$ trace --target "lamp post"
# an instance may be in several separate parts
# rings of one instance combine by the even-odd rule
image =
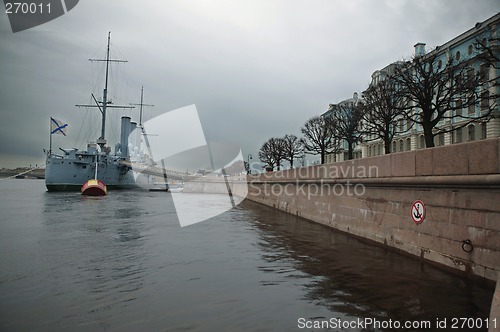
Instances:
[[[247,174],[251,174],[250,161],[252,159],[252,155],[250,154],[249,153],[247,157],[247,161],[248,169]]]

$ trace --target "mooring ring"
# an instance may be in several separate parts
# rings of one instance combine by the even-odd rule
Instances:
[[[468,239],[466,240],[464,240],[462,246],[463,251],[468,252],[466,253],[471,253],[473,250],[473,246],[470,240]]]

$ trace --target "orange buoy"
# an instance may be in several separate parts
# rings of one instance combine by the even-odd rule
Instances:
[[[107,195],[107,188],[105,184],[102,181],[94,179],[90,179],[92,180],[89,180],[83,185],[81,189],[81,193],[82,195],[95,196],[103,196]]]

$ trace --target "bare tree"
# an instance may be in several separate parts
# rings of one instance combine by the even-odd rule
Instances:
[[[500,38],[481,39],[477,38],[474,45],[477,53],[477,57],[486,64],[497,69],[500,69]]]
[[[247,174],[251,174],[250,168],[250,164],[246,161],[244,161],[244,168],[247,173]]]
[[[302,152],[299,157],[299,163],[301,167],[307,166],[305,165],[307,164],[305,152]],[[302,140],[301,141],[302,143]]]
[[[286,144],[283,138],[271,138],[271,143],[273,147],[274,154],[274,158],[277,162],[276,167],[277,165],[277,169],[279,172],[281,165],[282,167],[282,161],[285,160],[285,156],[286,151],[285,148]]]
[[[284,143],[284,159],[288,161],[290,164],[290,168],[293,168],[293,164],[295,159],[300,158],[301,154],[303,153],[304,147],[302,141],[296,136],[292,134],[290,135],[286,134],[283,139]]]
[[[492,110],[496,108],[496,99],[489,94],[483,92],[484,83],[476,73],[471,61],[459,61],[460,53],[455,56],[449,55],[446,64],[442,60],[445,56],[434,50],[424,55],[416,56],[410,61],[397,68],[394,77],[399,90],[407,101],[405,109],[405,116],[409,118],[414,122],[422,126],[424,134],[426,147],[434,147],[434,137],[440,134],[452,131],[466,126],[472,122],[489,119]],[[477,115],[475,109],[481,99],[489,101],[481,103],[481,114]],[[450,126],[451,119],[456,119],[456,125]],[[466,105],[467,111],[463,112]],[[495,101],[490,104],[490,100]]]
[[[354,103],[348,102],[349,103],[331,104],[330,105],[328,114],[334,124],[333,135],[339,140],[345,140],[348,147],[348,159],[353,159],[353,155],[354,147],[361,141],[362,133],[361,123],[363,118],[363,107],[361,102]]]
[[[363,94],[364,103],[363,122],[364,126],[363,130],[364,137],[366,141],[370,141],[380,139],[384,142],[385,152],[387,154],[391,153],[391,144],[395,136],[399,135],[409,130],[414,123],[411,121],[406,121],[404,110],[400,106],[403,101],[402,95],[398,90],[395,81],[389,77],[376,84],[370,86]],[[407,124],[405,127],[404,122]]]
[[[258,156],[261,162],[263,162],[266,166],[272,168],[273,170],[277,163],[274,157],[273,147],[269,140],[262,145],[262,146],[258,153]]]
[[[490,101],[489,102],[492,109],[491,117],[500,117],[500,111],[498,107],[498,103],[500,82],[498,75],[500,67],[500,38],[496,37],[493,37],[488,39],[485,38],[481,39],[476,39],[475,47],[477,55],[477,57],[482,63],[479,68],[479,79],[481,83],[483,91],[481,97],[481,108],[484,108],[487,101],[486,97],[489,97]]]
[[[285,144],[283,138],[271,138],[265,142],[259,151],[258,155],[260,160],[269,167],[274,169],[276,166],[279,171],[282,162],[285,157]]]
[[[315,116],[308,120],[301,129],[301,131],[304,135],[304,139],[301,140],[304,147],[305,152],[309,154],[315,155],[319,154],[321,159],[321,164],[325,164],[325,158],[326,154],[333,153],[338,151],[338,142],[333,135],[333,122],[327,118],[319,116]]]

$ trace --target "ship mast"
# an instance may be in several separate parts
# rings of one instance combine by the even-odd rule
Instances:
[[[141,128],[142,134],[144,137],[145,143],[147,147],[149,155],[151,159],[153,158],[152,153],[147,135],[145,131],[144,127],[142,123],[143,113],[143,106],[153,107],[155,105],[151,104],[144,104],[143,101],[143,85],[141,88],[141,93],[140,104],[131,103],[130,105],[140,106],[140,110],[139,127]]]
[[[111,105],[111,102],[108,102],[107,98],[108,88],[108,80],[109,66],[110,62],[114,62],[121,63],[128,62],[125,60],[110,59],[110,36],[111,32],[109,30],[108,34],[107,45],[106,59],[89,59],[89,61],[94,62],[106,62],[105,81],[105,85],[103,91],[102,102],[98,102],[95,98],[93,94],[92,95],[96,105],[75,105],[78,107],[98,107],[100,111],[102,116],[101,127],[101,136],[97,139],[97,143],[103,152],[104,147],[106,143],[105,135],[106,121],[106,114],[107,108],[123,108],[121,109],[130,108],[135,108],[132,106],[119,106]]]
[[[102,149],[106,143],[105,136],[106,113],[107,99],[108,76],[109,70],[109,65],[110,59],[109,61],[110,45],[110,34],[111,32],[109,30],[108,34],[106,60],[105,85],[103,90],[102,111],[102,118],[101,137],[97,140],[97,144],[101,147],[101,151]]]
[[[140,111],[139,126],[143,127],[142,126],[143,108],[143,106],[147,106],[152,107],[155,105],[149,104],[144,104],[143,101],[143,85],[141,88],[141,93],[140,104],[131,103],[130,105],[140,106]]]

